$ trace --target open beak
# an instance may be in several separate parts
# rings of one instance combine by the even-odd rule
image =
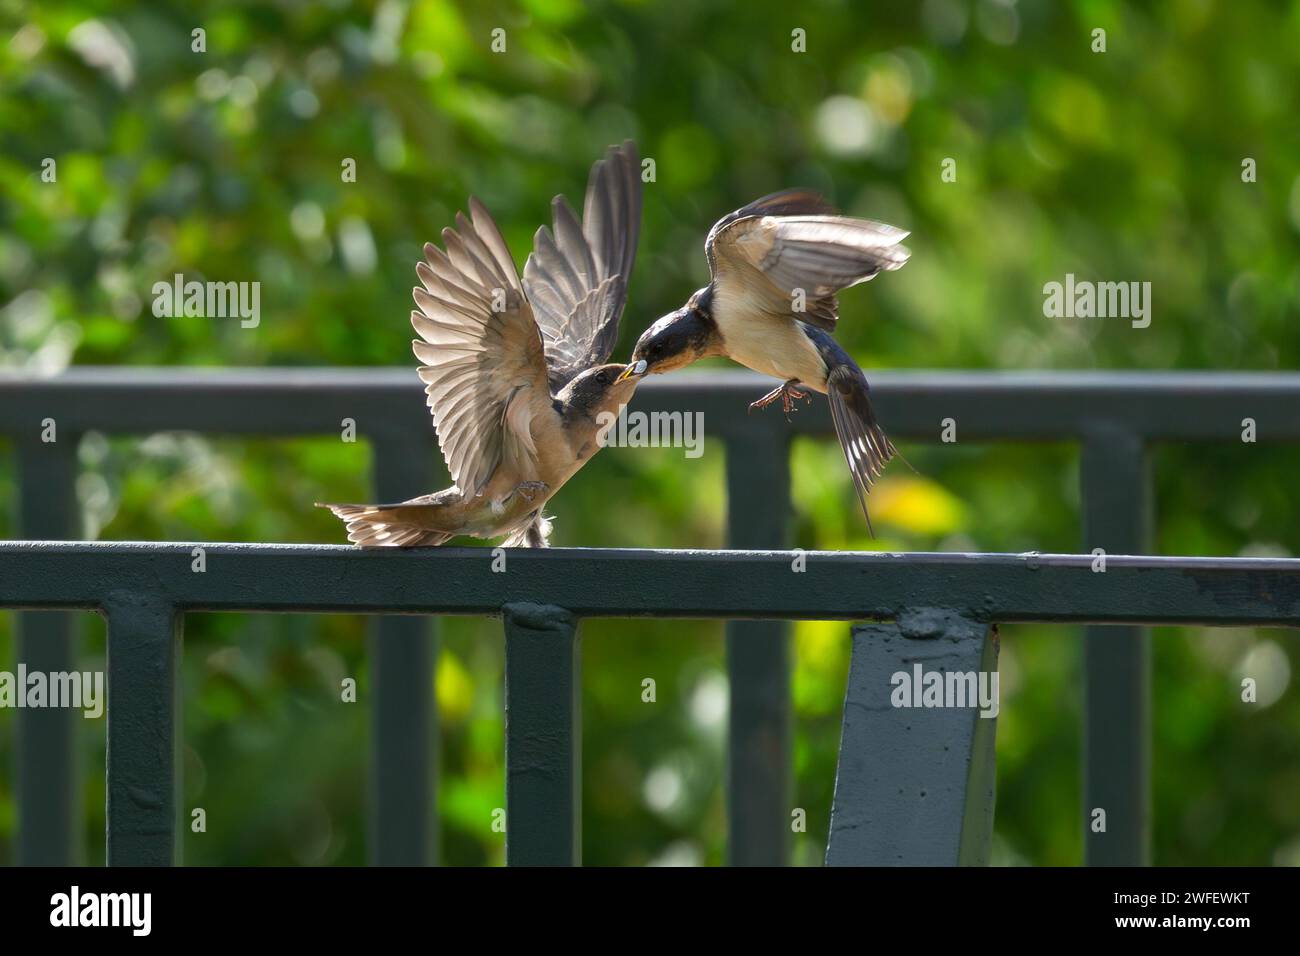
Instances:
[[[616,384],[630,377],[644,375],[648,367],[647,361],[643,359],[633,363],[629,363],[616,380]]]

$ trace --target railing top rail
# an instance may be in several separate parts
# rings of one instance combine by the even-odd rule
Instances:
[[[101,609],[119,602],[157,601],[183,610],[459,614],[497,614],[508,602],[558,605],[579,616],[835,619],[896,618],[918,608],[941,608],[990,621],[1243,625],[1300,625],[1300,559],[1107,556],[1101,572],[1093,555],[806,552],[799,555],[804,571],[796,571],[796,552],[585,549],[511,550],[504,573],[494,569],[491,551],[479,548],[359,550],[348,546],[118,542],[0,542],[0,607]],[[195,548],[204,549],[205,571],[192,570]]]
[[[936,440],[944,417],[957,420],[962,439],[1052,440],[1083,437],[1111,427],[1150,439],[1239,439],[1244,417],[1254,419],[1259,440],[1300,440],[1300,372],[1062,372],[872,371],[869,376],[882,420],[896,437]],[[175,429],[230,434],[310,434],[336,431],[340,416],[353,417],[364,434],[432,432],[420,393],[421,385],[410,368],[194,368],[74,367],[50,378],[0,370],[0,433],[31,433],[34,415],[53,418],[70,431],[101,430],[125,433]],[[632,406],[646,410],[703,412],[708,430],[725,435],[734,429],[756,427],[745,406],[771,383],[750,372],[719,370],[681,373],[649,380],[639,390]],[[790,416],[789,430],[804,434],[830,434],[831,422],[825,403],[817,402]]]

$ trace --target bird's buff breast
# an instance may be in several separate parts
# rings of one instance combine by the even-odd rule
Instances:
[[[813,344],[790,318],[755,312],[740,314],[728,308],[729,317],[724,320],[720,314],[716,317],[727,355],[733,360],[755,371],[783,380],[796,379],[819,391],[826,391],[825,364]]]
[[[481,494],[466,502],[470,524],[483,529],[482,536],[496,536],[502,527],[523,519],[546,504],[582,466],[590,455],[580,459],[575,458],[563,434],[534,435],[540,453],[537,460],[505,461]],[[548,490],[531,490],[532,500],[516,489],[521,481],[545,481]],[[600,448],[592,442],[592,454]]]
[[[534,490],[531,502],[523,493],[514,492],[522,481],[542,480],[531,470],[524,471],[500,467],[479,495],[464,495],[452,509],[462,526],[462,533],[480,537],[496,537],[540,507],[554,494],[554,486],[547,491]]]

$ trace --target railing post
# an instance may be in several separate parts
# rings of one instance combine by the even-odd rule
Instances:
[[[727,661],[730,691],[727,788],[729,865],[737,866],[785,866],[789,855],[791,721],[789,625],[783,621],[732,621],[727,624]],[[787,546],[790,505],[789,451],[787,435],[767,422],[733,429],[727,437],[728,545],[736,549],[779,549]]]
[[[1132,626],[1089,626],[1084,637],[1084,816],[1085,864],[1092,866],[1142,866],[1150,864],[1150,838],[1151,656],[1148,630]],[[1096,428],[1084,441],[1081,464],[1084,551],[1100,548],[1109,554],[1145,554],[1151,549],[1152,495],[1148,458],[1141,437],[1117,426]]]
[[[995,631],[986,624],[947,611],[923,610],[900,616],[898,623],[855,626],[826,859],[827,865],[923,866],[988,865],[995,799],[995,737],[998,700],[996,679],[998,646]],[[975,675],[960,684],[962,700],[940,698],[941,706],[915,706],[925,702],[925,675],[937,673],[946,683],[948,674]]]
[[[505,694],[506,822],[506,853],[508,865],[578,865],[581,861],[581,709],[580,642],[575,618],[562,608],[530,604],[513,604],[503,607],[506,648]]]
[[[17,711],[17,787],[18,821],[17,863],[27,866],[67,866],[81,863],[81,791],[76,742],[79,713],[70,708],[24,708]],[[65,433],[59,442],[44,443],[32,439],[17,443],[19,482],[19,536],[32,540],[67,540],[77,536],[80,519],[75,493],[77,435]],[[76,670],[76,616],[66,611],[22,612],[17,617],[17,660],[34,672],[70,672]]]
[[[182,645],[182,618],[174,606],[154,595],[117,592],[106,597],[104,608],[108,626],[107,839],[107,861],[110,866],[165,866],[179,863],[178,818],[181,789],[179,751],[180,729],[179,674]]]
[[[369,621],[368,652],[373,682],[368,822],[370,862],[378,866],[423,866],[437,861],[436,765],[438,749],[437,716],[434,688],[437,648],[436,619],[416,616],[377,616]],[[375,494],[384,502],[410,498],[431,484],[428,434],[372,437]]]

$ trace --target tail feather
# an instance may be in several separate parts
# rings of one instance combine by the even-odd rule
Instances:
[[[454,536],[453,532],[433,529],[413,521],[417,508],[427,517],[429,504],[362,505],[350,504],[327,504],[317,503],[317,507],[325,507],[345,523],[349,541],[363,547],[412,547],[439,546]]]
[[[869,399],[867,381],[859,368],[841,364],[833,369],[827,380],[827,391],[835,431],[853,479],[854,487],[870,533],[875,537],[866,503],[866,496],[874,480],[880,476],[889,460],[897,454],[897,450],[877,421]]]

